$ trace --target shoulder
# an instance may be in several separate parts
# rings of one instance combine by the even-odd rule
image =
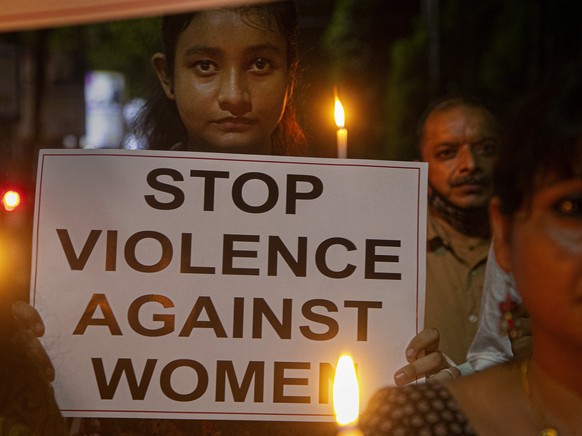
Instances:
[[[426,383],[424,384],[412,385],[400,388],[390,387],[382,389],[374,395],[361,419],[361,426],[367,435],[422,434],[475,435],[464,413],[459,409],[454,399],[446,387],[438,383]]]
[[[453,397],[462,408],[463,412],[474,428],[478,430],[480,434],[502,434],[507,431],[507,423],[512,422],[512,434],[526,434],[527,430],[522,429],[518,430],[519,420],[527,410],[520,401],[515,401],[516,398],[521,398],[523,394],[520,378],[520,361],[514,360],[503,364],[496,365],[468,376],[456,379],[448,383],[447,387]],[[484,403],[488,407],[483,407]]]

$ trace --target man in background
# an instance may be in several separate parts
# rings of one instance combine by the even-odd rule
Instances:
[[[478,327],[480,303],[486,263],[490,242],[490,231],[488,219],[488,205],[493,193],[493,172],[500,136],[498,124],[490,111],[480,104],[460,98],[448,98],[430,107],[419,124],[418,143],[421,160],[429,164],[428,184],[429,188],[427,227],[427,255],[425,329],[424,335],[440,334],[440,342],[433,342],[441,353],[432,353],[435,349],[417,350],[413,347],[407,348],[406,357],[411,363],[395,373],[395,381],[400,385],[412,381],[423,372],[423,366],[434,367],[435,363],[429,360],[450,358],[457,363],[465,362],[467,352]]]

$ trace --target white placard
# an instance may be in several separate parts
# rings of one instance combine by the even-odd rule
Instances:
[[[201,153],[105,150],[87,151],[44,150],[40,153],[35,214],[31,302],[42,315],[48,331],[42,340],[56,368],[55,393],[65,416],[96,416],[307,421],[332,421],[331,388],[334,367],[341,352],[351,353],[357,365],[363,406],[378,387],[392,383],[393,372],[405,363],[404,350],[408,341],[422,328],[424,309],[427,168],[425,163],[278,157]]]
[[[243,3],[260,3],[266,0],[113,0],[58,0],[54,1],[38,0],[2,0],[0,11],[0,32],[22,31],[37,28],[55,27],[85,24],[103,21],[109,21],[185,12],[202,9],[239,5]]]

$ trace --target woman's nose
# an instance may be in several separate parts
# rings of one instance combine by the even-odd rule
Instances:
[[[231,112],[233,115],[238,116],[242,115],[250,111],[251,107],[250,100],[250,95],[244,75],[245,74],[235,70],[227,70],[223,72],[220,81],[220,86],[218,96],[218,102],[221,109]]]

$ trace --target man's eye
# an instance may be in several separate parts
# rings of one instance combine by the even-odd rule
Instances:
[[[579,195],[566,197],[559,200],[554,204],[553,209],[559,214],[565,217],[578,219],[582,219],[582,193]]]
[[[455,155],[455,150],[451,148],[442,148],[444,149],[439,149],[436,154],[437,159],[445,160],[453,158]]]
[[[498,148],[496,143],[492,142],[488,142],[480,144],[476,145],[476,150],[480,155],[485,156],[493,156],[497,154],[497,150]]]

